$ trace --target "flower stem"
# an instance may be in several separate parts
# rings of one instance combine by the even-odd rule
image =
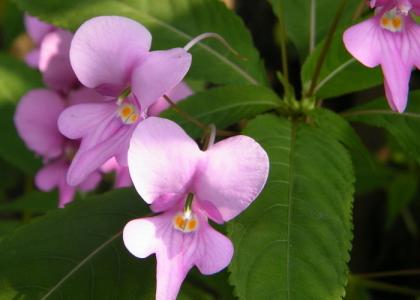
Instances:
[[[181,116],[196,126],[204,130],[208,130],[208,129],[210,125],[208,125],[200,121],[188,113],[178,107],[167,95],[163,95],[163,97],[170,105],[174,110],[176,112]],[[231,131],[220,130],[216,130],[216,135],[220,136],[224,136],[226,137],[236,135],[236,133]]]
[[[371,289],[384,291],[397,294],[412,296],[420,296],[420,290],[413,289],[409,288],[381,282],[378,281],[368,280],[358,276],[350,276],[350,280],[353,284],[365,287]]]
[[[287,90],[287,86],[289,85],[289,74],[288,70],[287,51],[287,45],[286,38],[287,38],[286,34],[284,18],[284,12],[283,7],[279,3],[280,9],[280,13],[281,15],[279,19],[280,27],[280,41],[281,59],[283,74],[283,76],[285,83],[283,83],[285,90]]]
[[[310,87],[307,93],[306,92],[306,97],[312,97],[316,88],[322,66],[325,60],[327,54],[332,42],[333,37],[338,25],[341,16],[347,3],[347,0],[341,0],[338,8],[332,23],[327,34],[327,36],[323,46],[314,71],[312,78]]]
[[[363,278],[377,278],[394,277],[403,276],[420,275],[420,269],[410,269],[406,270],[399,270],[382,272],[366,273],[356,274],[358,277]]]

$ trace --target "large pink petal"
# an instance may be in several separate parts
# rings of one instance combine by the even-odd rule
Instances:
[[[58,118],[58,125],[60,132],[70,139],[76,139],[84,137],[113,116],[117,108],[116,103],[85,103],[71,106],[63,111]]]
[[[194,189],[198,199],[212,205],[218,210],[224,221],[230,220],[247,208],[255,199],[261,191],[264,186],[267,179],[269,167],[268,156],[262,147],[252,139],[246,136],[236,136],[224,140],[214,145],[205,152],[206,156],[201,165],[197,174]],[[209,216],[218,221],[218,217],[207,210]]]
[[[170,50],[160,51],[156,51],[150,52],[143,62],[134,69],[132,76],[132,90],[139,101],[140,105],[142,111],[146,111],[148,107],[155,103],[161,97],[175,87],[182,81],[189,69],[191,64],[191,55],[182,48],[175,48]]]
[[[53,158],[59,156],[63,150],[64,138],[58,130],[57,121],[59,115],[65,107],[64,100],[55,92],[44,89],[37,89],[29,92],[23,96],[17,107],[14,119],[15,125],[19,134],[24,141],[27,147],[46,158]]]
[[[377,66],[380,62],[382,53],[381,44],[378,36],[381,34],[382,29],[379,24],[379,20],[377,16],[375,16],[351,27],[344,32],[343,39],[346,48],[350,53],[353,56],[360,62],[368,67],[373,67]]]
[[[48,87],[61,91],[69,91],[78,82],[70,63],[69,56],[70,44],[73,36],[71,32],[59,29],[46,35],[42,42],[40,47],[39,68],[42,73],[44,81]]]
[[[67,181],[69,185],[74,186],[81,184],[91,173],[97,170],[108,160],[114,156],[116,156],[122,152],[127,151],[132,129],[129,125],[122,127],[111,136],[100,143],[88,149],[80,147],[70,166],[67,176]]]
[[[176,86],[166,94],[172,101],[176,103],[184,99],[193,94],[193,92],[186,83],[182,82]],[[148,115],[153,116],[157,116],[163,111],[169,108],[169,103],[162,97],[152,105],[149,107],[148,111]]]
[[[392,109],[402,113],[406,109],[409,87],[409,82],[411,74],[411,70],[415,60],[416,52],[420,48],[414,49],[411,47],[417,45],[416,37],[412,37],[409,30],[417,25],[410,24],[410,18],[407,16],[404,30],[400,33],[393,33],[386,30],[383,30],[380,36],[381,48],[382,52],[381,59],[381,65],[384,76],[385,91],[386,93],[387,99]]]
[[[133,134],[128,153],[128,163],[130,174],[134,184],[141,197],[149,204],[162,198],[178,197],[185,194],[194,174],[198,160],[202,153],[195,142],[175,123],[169,120],[154,117],[150,117],[139,124]]]
[[[195,264],[202,274],[208,275],[216,273],[228,266],[233,256],[234,249],[231,241],[227,237],[215,230],[206,222],[203,222],[200,231],[198,245],[195,251]]]
[[[68,96],[68,101],[69,105],[73,105],[87,103],[91,103],[95,102],[98,103],[111,101],[115,101],[115,98],[111,97],[107,97],[102,95],[98,93],[93,89],[88,88],[84,87],[78,88],[80,89],[70,91],[70,92]]]
[[[56,28],[52,25],[41,21],[38,18],[25,14],[24,21],[26,30],[28,34],[36,45],[39,45],[44,37],[50,32],[54,30]]]
[[[148,30],[140,24],[128,18],[116,16],[101,16],[89,20],[82,24],[75,34],[71,47],[70,54],[71,63],[78,78],[84,85],[90,88],[98,88],[103,93],[112,95],[116,95],[122,91],[128,84],[130,73],[140,57],[146,53],[149,49],[151,44],[151,36]]]

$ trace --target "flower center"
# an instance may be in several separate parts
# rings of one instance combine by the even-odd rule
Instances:
[[[120,106],[118,111],[118,115],[123,123],[129,125],[130,125],[138,121],[139,117],[139,114],[133,104],[124,104]]]
[[[403,16],[397,9],[398,8],[393,8],[395,9],[390,10],[383,14],[380,20],[380,26],[383,28],[388,30],[392,32],[398,32],[402,31],[404,25],[404,21]]]
[[[185,211],[187,212],[181,212],[175,215],[173,219],[173,224],[174,228],[185,233],[193,232],[197,230],[199,224],[198,220],[194,214],[190,211]]]

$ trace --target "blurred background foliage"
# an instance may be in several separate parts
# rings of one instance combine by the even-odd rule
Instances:
[[[356,198],[354,204],[354,237],[350,265],[351,274],[348,283],[346,299],[376,299],[380,300],[395,299],[420,299],[420,184],[420,121],[402,119],[400,126],[408,126],[414,134],[412,144],[406,145],[388,128],[385,121],[376,123],[367,117],[352,117],[351,108],[366,103],[368,110],[372,99],[382,98],[382,86],[370,87],[378,84],[374,79],[372,83],[361,82],[369,89],[362,92],[337,96],[329,90],[333,98],[323,101],[323,106],[342,114],[346,119],[351,120],[371,154],[371,163],[357,156],[353,158],[356,174]],[[15,105],[20,98],[28,89],[41,86],[41,78],[37,72],[27,68],[20,58],[33,46],[24,32],[22,13],[10,0],[0,0],[0,95],[0,238],[17,227],[56,207],[57,192],[41,193],[34,188],[33,177],[41,162],[26,148],[18,137],[12,121]],[[282,30],[269,2],[264,0],[225,0],[226,4],[241,17],[252,35],[254,43],[261,55],[268,73],[269,83],[280,95],[283,91],[275,73],[281,68],[279,36]],[[195,271],[190,274],[181,299],[232,299],[232,288],[227,284],[228,270],[203,281]],[[306,47],[297,40],[292,30],[289,34],[290,39],[288,45],[290,78],[296,90],[300,92],[302,60]],[[420,87],[420,74],[415,70],[411,80],[412,90]],[[108,178],[100,189],[105,190],[113,178]],[[303,15],[291,21],[298,24],[306,17]],[[362,10],[361,1],[353,1],[357,9]],[[414,106],[420,106],[420,97],[413,95],[417,102]]]

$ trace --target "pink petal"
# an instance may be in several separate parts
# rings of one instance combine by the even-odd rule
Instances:
[[[224,140],[214,145],[205,152],[206,157],[202,164],[196,177],[195,185],[194,189],[199,200],[212,204],[218,210],[224,221],[228,221],[240,213],[250,205],[259,194],[264,186],[268,176],[269,166],[268,156],[262,147],[252,139],[246,136],[236,136]],[[210,217],[218,217],[207,210]]]
[[[43,79],[47,86],[53,89],[66,92],[77,83],[77,79],[70,64],[69,55],[70,44],[73,36],[70,32],[60,29],[46,35],[42,42],[40,47],[39,68],[43,75]]]
[[[36,89],[29,92],[23,96],[17,107],[14,119],[15,125],[19,134],[24,141],[28,148],[47,158],[53,158],[59,156],[63,150],[64,138],[58,130],[57,121],[59,115],[65,107],[64,100],[55,92],[44,89]]]
[[[382,50],[381,48],[382,46],[379,39],[379,35],[381,35],[382,28],[380,26],[378,17],[373,17],[351,27],[344,32],[343,39],[346,48],[350,53],[354,57],[363,64],[368,67],[374,67],[378,65],[381,60]]]
[[[116,95],[121,92],[127,85],[131,71],[140,57],[146,53],[149,49],[151,44],[151,36],[148,30],[140,24],[128,18],[116,16],[103,16],[92,18],[81,25],[75,34],[71,47],[70,56],[71,63],[78,78],[84,85],[90,88],[99,88],[102,93]]]
[[[172,101],[176,103],[184,99],[193,94],[193,92],[186,83],[182,82],[176,86],[171,90],[167,93],[167,95]],[[159,100],[149,107],[148,111],[148,115],[154,116],[158,116],[161,112],[169,108],[170,105],[168,103],[162,96]]]
[[[93,89],[91,89],[84,87],[78,88],[80,89],[70,91],[70,92],[68,96],[68,102],[70,106],[73,105],[87,103],[93,103],[98,102],[98,103],[111,101],[115,101],[115,98],[111,97],[107,97],[102,95],[98,93]]]
[[[25,59],[26,64],[33,68],[38,69],[39,65],[39,59],[40,53],[39,49],[36,48],[26,54]]]
[[[69,185],[74,186],[81,184],[91,173],[97,170],[108,160],[121,152],[127,151],[132,130],[131,126],[124,126],[108,138],[88,149],[81,147],[74,158],[70,166],[67,176],[67,181]]]
[[[166,93],[167,93],[181,82],[190,68],[191,62],[191,55],[182,48],[175,48],[170,50],[160,51],[156,51],[150,52],[143,62],[134,69],[132,76],[132,90],[139,101],[142,111],[144,111]]]
[[[117,107],[115,103],[87,103],[85,104],[80,104],[71,106],[63,111],[60,115],[58,121],[58,127],[61,133],[71,139],[78,139],[87,135],[114,115],[114,113]]]
[[[54,30],[56,28],[52,25],[41,21],[38,18],[25,14],[24,21],[26,30],[28,34],[36,45],[40,44],[45,35]]]
[[[53,162],[48,163],[37,173],[35,179],[35,183],[38,188],[43,191],[50,191],[59,185],[62,179],[66,176],[68,165],[63,159],[59,159]]]
[[[116,171],[116,175],[114,187],[116,188],[120,188],[131,187],[133,183],[132,182],[129,171],[128,167],[121,167]]]
[[[185,196],[186,190],[194,174],[197,163],[202,153],[195,142],[175,123],[169,120],[154,117],[150,117],[139,124],[133,134],[128,153],[128,164],[131,177],[136,188],[141,197],[149,204],[162,198],[177,198],[181,195]]]
[[[97,187],[100,182],[102,178],[102,177],[100,172],[94,172],[87,176],[86,178],[82,183],[78,185],[78,187],[81,191],[88,192],[93,190]]]
[[[60,208],[64,208],[67,204],[73,201],[76,191],[76,190],[74,187],[70,186],[66,183],[65,178],[60,182],[59,189],[59,203],[58,207]]]
[[[206,221],[202,227],[200,231],[199,240],[197,248],[195,251],[196,261],[195,259],[195,264],[198,268],[202,274],[208,275],[216,273],[227,267],[232,259],[234,250],[232,242],[225,236],[212,228]]]

